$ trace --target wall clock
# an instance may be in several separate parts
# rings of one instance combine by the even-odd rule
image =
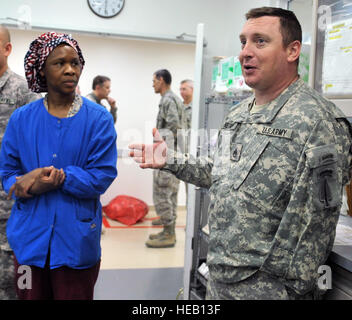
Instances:
[[[119,13],[120,13],[123,8],[125,0],[87,0],[88,2],[89,7],[94,13],[100,17],[106,18],[110,18],[115,16]]]

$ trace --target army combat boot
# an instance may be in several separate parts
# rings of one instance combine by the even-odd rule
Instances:
[[[156,239],[160,237],[164,234],[165,230],[163,227],[163,230],[161,232],[154,234],[149,235],[149,239],[152,240]],[[162,221],[161,217],[157,218],[159,219],[153,220],[152,225],[159,225],[164,226],[164,222]],[[157,221],[157,223],[154,223],[154,221]]]
[[[156,239],[162,236],[163,236],[164,232],[164,228],[163,231],[162,231],[158,233],[149,235],[149,239],[152,240]]]
[[[149,237],[154,239],[150,239],[146,242],[146,246],[152,248],[165,248],[172,247],[174,246],[176,241],[175,232],[175,223],[172,224],[167,226],[164,226],[164,230],[158,234],[154,235],[152,235]]]

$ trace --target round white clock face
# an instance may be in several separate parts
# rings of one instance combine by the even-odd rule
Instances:
[[[124,5],[125,0],[88,0],[88,4],[91,10],[100,17],[109,18],[116,16],[122,9]]]

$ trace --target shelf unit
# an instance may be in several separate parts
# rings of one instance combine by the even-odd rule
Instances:
[[[203,230],[208,223],[208,208],[210,200],[208,189],[196,187],[195,205],[194,228],[192,244],[193,253],[192,260],[192,265],[190,281],[190,294],[189,296],[191,300],[204,300],[206,294],[207,278],[203,275],[204,273],[208,249],[209,237],[208,233]],[[238,103],[251,95],[249,91],[248,93],[235,94],[231,96],[219,95],[209,95],[205,97],[205,107],[203,128],[207,130],[209,135],[211,129],[219,129],[228,113],[234,109]],[[210,138],[202,144],[198,146],[198,157],[200,152],[206,150],[210,155],[212,152],[212,146],[210,143]],[[202,269],[203,274],[198,270]]]

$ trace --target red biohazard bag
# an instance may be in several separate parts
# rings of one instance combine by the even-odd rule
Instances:
[[[142,219],[147,215],[149,209],[147,204],[141,200],[130,196],[123,195],[119,195],[114,198],[109,204],[103,207],[104,213],[111,219],[116,220],[124,224],[128,225],[132,225],[136,223]]]

